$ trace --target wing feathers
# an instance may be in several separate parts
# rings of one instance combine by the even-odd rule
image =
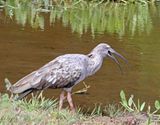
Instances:
[[[14,93],[23,93],[23,92],[32,88],[35,89],[42,89],[50,87],[53,88],[57,88],[70,87],[74,85],[80,78],[81,80],[81,74],[82,70],[81,67],[74,63],[77,63],[76,60],[66,58],[68,59],[64,60],[66,59],[61,60],[61,59],[49,62],[49,63],[45,65],[41,68],[33,72],[21,79],[17,82],[11,87],[11,91]]]

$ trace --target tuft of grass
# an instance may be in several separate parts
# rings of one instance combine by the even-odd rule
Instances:
[[[101,105],[95,104],[95,106],[90,115],[93,116],[102,116],[103,112]]]
[[[58,105],[57,99],[45,99],[45,96],[44,98],[41,92],[39,95],[32,95],[32,98],[30,99],[24,98],[26,99],[15,101],[11,98],[10,98],[8,94],[1,94],[0,97],[0,124],[5,124],[9,125],[12,124],[44,124],[49,125],[62,124],[60,125],[72,124],[78,121],[81,121],[85,119],[85,115],[84,117],[81,113],[72,114],[68,109],[66,109],[59,111],[57,107],[58,107],[57,103]]]
[[[112,117],[110,118],[122,116],[125,112],[123,109],[123,107],[117,104],[110,104],[106,106],[105,105],[104,112],[107,116]]]

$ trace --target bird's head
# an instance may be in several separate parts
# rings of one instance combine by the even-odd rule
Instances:
[[[114,55],[116,55],[117,56],[123,60],[127,63],[127,61],[122,55],[117,52],[112,48],[111,47],[111,46],[105,43],[101,43],[99,44],[94,48],[92,52],[93,52],[97,54],[98,54],[104,58],[105,57],[109,57],[117,63],[120,68],[121,69],[119,61],[116,59]]]

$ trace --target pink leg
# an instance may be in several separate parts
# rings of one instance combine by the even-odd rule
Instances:
[[[72,99],[71,94],[71,92],[67,92],[67,100],[71,109],[72,112],[75,112],[75,110]]]
[[[59,106],[59,110],[61,110],[63,105],[63,102],[65,98],[64,93],[65,95],[65,91],[63,89],[60,95]]]

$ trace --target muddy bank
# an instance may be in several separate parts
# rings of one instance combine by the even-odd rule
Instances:
[[[145,113],[140,113],[136,114],[132,113],[128,113],[124,115],[119,117],[114,117],[114,118],[106,116],[98,116],[90,119],[90,118],[85,121],[81,123],[77,123],[73,125],[92,125],[90,124],[95,125],[159,125],[160,123],[160,121],[159,121],[157,116],[151,116],[153,117],[149,119],[149,116]]]

